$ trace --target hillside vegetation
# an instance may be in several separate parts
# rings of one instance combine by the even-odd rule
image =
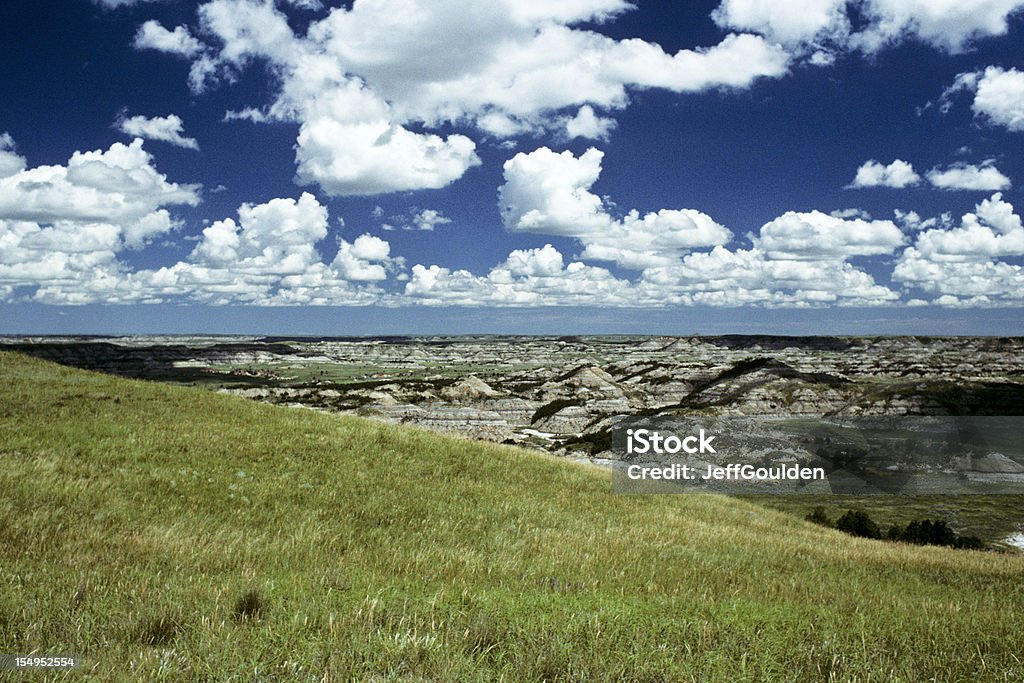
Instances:
[[[56,676],[68,680],[509,680],[666,680],[1007,681],[1023,679],[1024,557],[1005,554],[920,547],[853,538],[747,502],[705,495],[613,496],[608,473],[538,454],[345,417],[263,404],[198,390],[92,374],[9,353],[0,358],[0,653],[81,654],[85,668]]]

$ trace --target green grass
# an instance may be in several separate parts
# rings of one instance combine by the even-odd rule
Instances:
[[[1015,681],[1024,678],[1020,644],[1024,641],[1024,557],[1005,554],[946,550],[856,539],[744,501],[704,495],[613,496],[608,473],[537,454],[346,417],[266,405],[200,390],[107,377],[5,353],[0,356],[0,653],[78,653],[87,659],[86,669],[50,677],[69,680],[388,680]]]

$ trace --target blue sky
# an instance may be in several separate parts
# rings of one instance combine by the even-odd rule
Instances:
[[[51,3],[5,3],[0,16],[0,333],[264,332],[277,334],[702,332],[1019,334],[1024,316],[1024,193],[1024,0],[825,0],[785,3],[749,0],[703,2],[374,0],[340,3],[311,0],[63,0]]]

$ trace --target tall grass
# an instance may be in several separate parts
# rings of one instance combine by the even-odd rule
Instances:
[[[1018,556],[911,546],[856,539],[750,503],[712,496],[616,496],[606,473],[538,454],[345,417],[266,405],[198,390],[107,377],[0,353],[0,653],[81,653],[85,668],[56,676],[68,680],[579,680],[1011,681],[1024,679],[1020,642],[1024,642],[1024,562]]]

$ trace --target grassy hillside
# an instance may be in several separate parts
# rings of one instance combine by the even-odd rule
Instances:
[[[711,496],[619,496],[611,494],[607,473],[536,454],[303,410],[263,405],[199,390],[112,378],[0,353],[0,653],[79,653],[89,661],[85,670],[62,675],[68,680],[625,680],[1009,681],[1023,678],[1024,557],[861,541],[746,502]]]

